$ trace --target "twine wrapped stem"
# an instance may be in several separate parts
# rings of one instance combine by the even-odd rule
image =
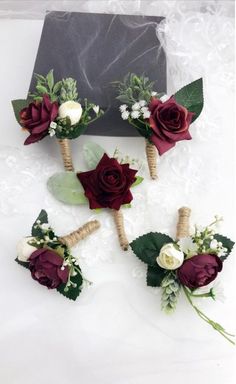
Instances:
[[[153,180],[156,179],[157,179],[157,159],[158,155],[157,150],[154,144],[150,143],[147,139],[146,142],[146,154],[149,170],[150,175]]]
[[[189,229],[190,225],[189,224],[189,220],[191,212],[191,209],[187,207],[181,207],[178,211],[179,216],[178,219],[176,234],[176,239],[178,240],[184,237],[185,237],[189,236]]]
[[[124,251],[128,250],[129,246],[129,243],[127,238],[126,235],[124,227],[123,214],[121,210],[113,210],[113,214],[114,220],[118,235],[119,241],[121,247]]]
[[[81,240],[85,238],[96,230],[100,227],[100,225],[99,221],[95,220],[88,222],[78,229],[74,231],[68,235],[64,236],[59,238],[60,242],[66,245],[70,248],[74,246]]]
[[[58,144],[59,142],[62,157],[65,170],[68,171],[74,171],[74,169],[72,161],[72,157],[71,153],[70,144],[68,139],[58,139]]]

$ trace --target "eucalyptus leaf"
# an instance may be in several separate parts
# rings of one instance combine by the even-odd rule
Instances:
[[[86,142],[88,143],[84,144],[83,149],[84,158],[88,167],[90,170],[96,168],[97,165],[103,156],[106,151],[99,145],[95,143],[91,142]]]
[[[136,180],[135,181],[131,186],[131,188],[132,188],[140,184],[141,183],[143,183],[141,182],[145,179],[144,178],[140,176],[136,176]]]
[[[123,204],[122,207],[125,208],[130,208],[133,206],[129,203],[127,204]]]
[[[86,204],[88,203],[87,199],[84,194],[84,190],[81,184],[76,175],[76,173],[72,172],[61,172],[55,174],[48,179],[47,186],[50,193],[58,200],[66,204],[75,205]]]

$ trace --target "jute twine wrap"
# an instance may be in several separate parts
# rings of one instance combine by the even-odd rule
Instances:
[[[81,240],[85,238],[96,230],[100,227],[100,225],[99,221],[95,220],[88,222],[78,229],[70,234],[59,238],[60,242],[66,245],[70,248],[74,246]]]
[[[123,219],[123,215],[120,209],[118,212],[117,210],[113,210],[113,215],[117,231],[120,245],[121,247],[124,251],[128,250],[129,246],[129,243],[125,232]]]
[[[60,146],[61,154],[63,159],[64,167],[66,171],[74,171],[74,167],[73,166],[71,153],[69,140],[67,139],[58,139],[59,144]]]
[[[150,175],[152,179],[157,179],[157,150],[154,144],[150,143],[151,142],[146,141],[146,155],[149,169]]]
[[[176,239],[178,240],[184,237],[190,236],[189,235],[189,220],[191,212],[191,209],[187,207],[183,207],[178,210],[178,212],[179,216],[177,226],[176,235]]]

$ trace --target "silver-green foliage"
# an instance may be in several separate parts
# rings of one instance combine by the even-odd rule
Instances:
[[[170,313],[174,311],[176,307],[181,287],[176,277],[175,273],[171,272],[169,272],[164,278],[161,284],[162,290],[161,305],[162,311],[163,309],[166,313]]]
[[[77,101],[78,97],[77,85],[77,81],[75,79],[68,77],[70,78],[62,79],[61,84],[60,94],[59,98],[60,102],[61,103],[72,100]]]
[[[153,91],[153,87],[155,82],[150,81],[149,78],[143,75],[139,76],[133,73],[128,73],[124,78],[123,82],[115,82],[114,85],[117,89],[118,94],[117,99],[126,104],[130,106],[139,101],[140,100],[144,100],[149,103]]]

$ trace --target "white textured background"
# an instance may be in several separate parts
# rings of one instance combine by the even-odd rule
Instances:
[[[44,9],[58,9],[97,12],[138,13],[166,16],[168,20],[158,33],[167,51],[168,63],[168,93],[203,75],[205,90],[205,106],[202,115],[191,127],[192,141],[182,142],[162,157],[159,163],[159,180],[155,182],[148,180],[148,170],[144,169],[145,182],[134,190],[133,208],[124,211],[127,234],[130,240],[148,231],[163,231],[174,236],[177,210],[180,205],[189,205],[193,209],[192,223],[208,224],[216,213],[224,216],[221,232],[236,240],[234,213],[235,187],[233,180],[235,171],[234,96],[234,1],[88,1],[0,1],[0,44],[1,48],[0,73],[0,127],[1,131],[0,150],[0,219],[1,257],[0,280],[1,284],[0,305],[0,381],[5,384],[77,384],[153,384],[159,382],[182,384],[197,383],[233,384],[235,380],[235,349],[197,317],[182,297],[175,315],[167,316],[160,311],[160,292],[145,286],[145,266],[138,261],[131,251],[124,253],[118,247],[114,226],[109,211],[96,216],[85,207],[68,207],[54,201],[46,189],[46,179],[62,167],[56,142],[49,138],[36,145],[23,147],[24,135],[15,121],[10,103],[11,99],[24,97],[27,91],[41,33]],[[16,242],[21,237],[29,234],[32,222],[41,208],[45,208],[57,233],[62,235],[95,216],[101,221],[103,228],[73,250],[81,256],[81,265],[86,277],[94,282],[92,287],[84,290],[77,302],[70,302],[56,292],[50,291],[32,281],[28,272],[14,263]],[[225,304],[203,301],[201,306],[209,316],[225,325],[227,330],[235,330],[235,251],[225,264],[220,278],[225,287],[227,298]],[[111,155],[117,145],[124,154],[144,158],[143,138],[122,139],[84,136],[73,142],[73,153],[76,166],[85,169],[81,152],[83,143],[91,139],[101,144]]]

